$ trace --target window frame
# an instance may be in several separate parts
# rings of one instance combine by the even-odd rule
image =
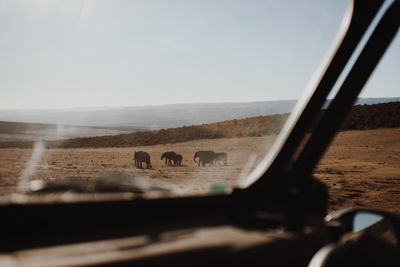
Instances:
[[[326,98],[346,66],[368,28],[384,1],[378,0],[353,0],[345,18],[344,26],[339,34],[339,40],[325,67],[320,70],[320,76],[298,103],[285,125],[276,143],[265,160],[263,169],[259,169],[259,178],[244,189],[236,188],[231,194],[223,195],[190,196],[153,199],[136,198],[131,200],[102,201],[77,203],[12,203],[0,206],[0,213],[7,219],[0,222],[0,234],[2,238],[0,250],[6,252],[29,248],[121,237],[149,232],[155,234],[168,230],[227,224],[233,224],[249,228],[265,228],[286,225],[293,229],[299,229],[304,225],[307,214],[323,216],[326,211],[326,187],[312,178],[311,172],[332,139],[363,86],[398,30],[400,13],[400,1],[394,1],[381,20],[368,41],[339,91],[325,113],[315,125],[317,114],[321,111]],[[312,127],[311,136],[298,157],[294,160],[294,156]],[[341,114],[336,119],[332,118],[333,114]]]

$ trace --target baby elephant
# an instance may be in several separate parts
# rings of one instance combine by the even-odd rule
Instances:
[[[173,162],[174,160],[174,165],[177,166],[181,166],[182,160],[183,160],[183,156],[180,154],[176,154],[174,157]]]
[[[223,152],[219,153],[215,153],[214,156],[214,164],[216,165],[220,165],[220,163],[223,163],[225,167],[226,165],[227,167],[227,154]]]

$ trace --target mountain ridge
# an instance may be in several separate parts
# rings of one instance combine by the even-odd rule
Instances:
[[[155,129],[188,126],[237,119],[243,119],[248,117],[265,116],[277,114],[282,114],[291,112],[298,100],[277,100],[275,101],[233,102],[172,104],[153,106],[138,106],[115,108],[108,108],[104,107],[99,109],[88,108],[74,109],[44,110],[0,110],[0,121],[26,122],[35,123],[60,124],[87,126],[118,127],[121,126],[132,126]],[[400,102],[400,97],[395,98],[359,98],[355,105],[366,104],[373,104],[391,102]]]
[[[268,135],[275,135],[279,133],[289,114],[290,113],[253,117],[242,119],[229,120],[213,123],[164,129],[153,131],[140,132],[111,135],[88,137],[83,137],[70,139],[49,141],[45,140],[46,147],[51,148],[71,148],[94,147],[128,147],[152,145],[184,142],[199,139],[207,139],[248,137]],[[340,130],[361,130],[390,127],[400,127],[400,102],[390,102],[371,105],[358,105],[353,107],[345,122]],[[0,148],[7,148],[14,147],[27,148],[32,147],[33,141],[29,142],[0,142]]]

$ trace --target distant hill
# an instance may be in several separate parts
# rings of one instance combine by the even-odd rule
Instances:
[[[256,136],[278,134],[289,115],[289,113],[265,116],[260,116],[242,119],[229,120],[215,123],[192,126],[187,126],[176,128],[163,129],[158,131],[142,132],[112,136],[81,138],[67,140],[63,142],[53,142],[48,146],[75,147],[124,147],[172,143],[188,141],[199,139],[204,139],[230,137]],[[342,128],[343,130],[358,129],[370,129],[382,127],[400,127],[400,101],[380,104],[370,105],[359,105],[352,108],[347,121]]]
[[[353,107],[350,113],[346,122],[341,129],[348,130],[360,130],[380,128],[387,127],[387,128],[396,127],[400,127],[400,102],[390,102],[388,103],[383,103],[371,105],[358,105]]]
[[[296,103],[293,99],[283,101],[268,101],[236,103],[200,103],[180,104],[115,108],[72,109],[50,110],[0,110],[0,121],[15,121],[54,124],[61,124],[91,126],[106,126],[110,127],[123,126],[134,126],[158,128],[166,128],[195,125],[249,117],[261,116],[286,113],[290,112]]]
[[[236,120],[232,120],[208,124],[192,126],[185,126],[176,128],[162,129],[157,131],[141,132],[111,136],[106,136],[79,138],[71,139],[60,141],[55,141],[47,142],[47,147],[61,147],[65,148],[84,147],[125,147],[149,145],[173,143],[189,141],[199,139],[211,139],[229,137],[258,136],[268,134],[278,134],[289,114],[278,115],[262,116]]]
[[[358,98],[355,104],[356,105],[371,105],[383,103],[398,102],[400,102],[400,97],[394,97],[392,98]]]
[[[260,116],[241,119],[237,119],[207,124],[164,129],[154,131],[138,132],[126,134],[76,138],[59,141],[46,141],[46,147],[53,147],[73,148],[82,147],[128,147],[182,142],[200,139],[211,139],[227,137],[237,137],[252,136],[271,135],[279,133],[289,114],[287,113],[265,116]],[[371,129],[383,127],[400,127],[400,102],[391,102],[371,105],[358,105],[353,107],[346,122],[342,127],[343,130],[367,129]],[[32,147],[33,142],[0,142],[0,147]]]
[[[55,129],[57,125],[38,123],[26,123],[16,122],[0,121],[0,134],[16,134],[30,130],[40,130]]]
[[[0,121],[0,141],[22,141],[20,140],[33,141],[39,139],[54,140],[90,136],[96,136],[113,135],[125,133],[130,133],[140,131],[148,131],[152,128],[136,127],[133,126],[129,127],[96,127],[55,124],[33,123],[12,122],[6,121]]]
[[[198,103],[132,107],[116,108],[108,108],[104,107],[94,108],[47,110],[0,110],[0,121],[12,121],[53,124],[111,127],[129,126],[133,126],[156,129],[177,127],[194,125],[211,123],[229,120],[288,113],[292,111],[297,101],[295,100],[284,100],[280,101],[266,101],[234,103]],[[359,98],[356,104],[371,104],[400,101],[400,98]]]

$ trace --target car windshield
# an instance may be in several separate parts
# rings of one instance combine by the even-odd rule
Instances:
[[[21,193],[58,191],[87,192],[127,191],[136,194],[150,191],[165,194],[203,194],[217,192],[228,192],[243,181],[262,162],[308,83],[331,49],[349,6],[348,1],[210,1],[164,0],[110,1],[13,1],[0,1],[0,195],[4,200]]]

